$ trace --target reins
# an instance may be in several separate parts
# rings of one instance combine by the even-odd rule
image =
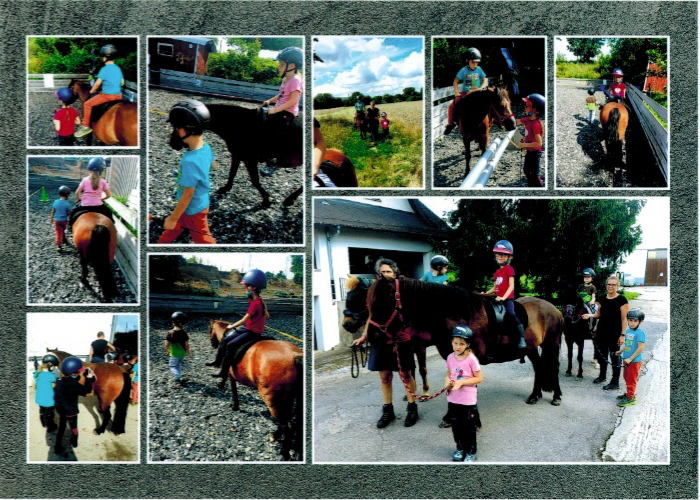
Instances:
[[[367,361],[367,351],[363,345],[351,345],[351,374],[352,378],[358,378],[360,371],[360,358],[362,368],[366,367]],[[358,360],[358,350],[360,354]]]

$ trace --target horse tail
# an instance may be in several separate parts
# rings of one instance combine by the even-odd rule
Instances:
[[[291,440],[290,447],[293,450],[297,460],[301,460],[303,456],[304,441],[303,428],[304,421],[303,414],[303,380],[304,376],[303,367],[303,355],[299,354],[294,356],[294,366],[296,373],[296,378],[292,389],[293,393],[292,411],[290,422],[290,436]]]
[[[93,230],[86,254],[86,258],[93,268],[95,272],[105,298],[109,303],[117,294],[117,289],[111,267],[110,256],[110,251],[111,235],[109,229],[103,225],[96,225]]]
[[[125,432],[125,425],[128,408],[130,400],[131,384],[131,380],[128,373],[124,372],[123,375],[123,386],[119,395],[115,400],[115,407],[116,405],[115,413],[112,424],[112,432],[115,434],[121,434]]]
[[[556,317],[555,324],[548,328],[542,343],[540,346],[541,350],[541,357],[540,361],[541,373],[541,390],[545,392],[551,392],[559,389],[559,359],[562,333],[564,325],[563,315],[559,314]]]
[[[605,137],[607,144],[613,144],[619,142],[619,134],[618,129],[620,122],[620,112],[618,108],[613,108],[608,115],[608,120],[606,126]]]

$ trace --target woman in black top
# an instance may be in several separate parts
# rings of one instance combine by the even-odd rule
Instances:
[[[375,102],[371,100],[370,106],[367,110],[367,116],[369,123],[369,129],[371,137],[371,142],[377,142],[378,131],[380,110],[375,107]]]
[[[114,346],[106,340],[104,338],[104,333],[100,331],[97,335],[98,340],[92,342],[89,353],[88,358],[92,363],[100,362],[104,362],[106,353],[110,352],[115,350]]]
[[[593,382],[597,384],[606,381],[607,363],[608,354],[612,367],[612,378],[609,384],[604,386],[603,390],[614,390],[619,389],[620,363],[620,357],[615,354],[624,342],[624,334],[627,328],[627,314],[629,307],[627,299],[622,295],[618,294],[619,278],[613,275],[606,280],[606,287],[607,295],[599,300],[600,308],[595,314],[583,314],[582,319],[600,318],[594,340],[594,345],[600,356],[600,374]]]

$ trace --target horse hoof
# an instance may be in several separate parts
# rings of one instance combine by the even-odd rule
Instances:
[[[96,435],[100,435],[104,432],[99,429],[100,428],[96,428],[93,430],[93,434]]]
[[[221,195],[227,194],[231,189],[231,187],[225,186],[223,186],[217,190],[217,193]]]
[[[271,207],[272,204],[270,200],[263,200],[261,204],[263,209],[264,207],[265,209]]]
[[[231,405],[232,411],[240,411],[240,407],[237,405],[233,404]]]
[[[572,373],[571,372],[567,372],[566,371],[565,376],[570,377],[572,376]]]
[[[561,399],[553,399],[551,403],[551,405],[556,406],[560,406],[561,404]]]
[[[577,377],[578,378],[583,378],[583,375],[582,374],[578,374]]]
[[[532,405],[537,403],[539,398],[531,396],[526,401],[526,403]]]

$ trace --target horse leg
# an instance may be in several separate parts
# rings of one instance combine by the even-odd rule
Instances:
[[[418,363],[419,372],[422,379],[422,395],[426,396],[429,395],[429,385],[427,377],[426,350],[425,346],[419,346],[415,351],[416,358]]]
[[[535,374],[533,391],[529,396],[526,401],[527,404],[536,404],[538,400],[542,398],[541,382],[540,379],[541,359],[539,354],[537,348],[528,349],[527,356],[531,362],[533,366]]]
[[[88,269],[88,262],[86,257],[80,256],[81,274],[80,281],[82,285],[88,289],[92,289],[87,279]]]
[[[110,404],[104,404],[99,395],[97,395],[98,401],[98,410],[102,417],[102,421],[101,425],[93,430],[93,433],[97,435],[104,433],[111,419]]]
[[[232,411],[239,411],[240,408],[236,380],[230,374],[228,375],[232,392]]]
[[[283,206],[288,207],[292,205],[296,200],[303,192],[303,185],[289,195],[283,202]]]
[[[236,175],[240,163],[240,159],[232,156],[231,161],[231,166],[229,172],[227,183],[223,186],[218,189],[217,192],[219,194],[225,194],[229,192],[232,188],[233,181]],[[228,148],[228,143],[227,145],[229,152],[232,151],[232,146]]]
[[[125,432],[125,425],[127,413],[129,405],[131,388],[131,380],[128,374],[124,372],[123,377],[124,382],[120,393],[115,402],[115,413],[111,430],[116,435],[121,434]]]
[[[578,350],[577,357],[579,368],[577,376],[577,378],[583,378],[583,368],[582,370],[583,359],[584,339],[582,335],[577,341]]]
[[[570,337],[571,334],[567,332],[565,335],[565,339],[567,346],[567,369],[565,375],[569,377],[572,376],[572,366],[573,350],[573,346],[574,342]],[[579,352],[580,354],[580,349]]]
[[[249,174],[250,179],[252,184],[259,192],[263,198],[262,203],[263,208],[267,208],[271,206],[271,203],[269,199],[269,195],[265,189],[262,186],[260,182],[258,169],[258,165],[256,161],[246,160],[245,159],[244,164]]]

